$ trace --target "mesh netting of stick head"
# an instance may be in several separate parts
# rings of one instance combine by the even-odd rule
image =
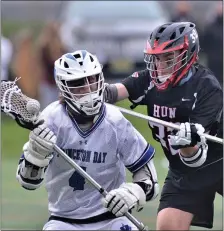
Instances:
[[[16,114],[21,116],[25,121],[32,121],[36,119],[39,114],[40,110],[40,105],[38,101],[34,99],[30,98],[23,94],[19,87],[15,84],[16,80],[14,82],[12,81],[1,81],[1,108],[5,113],[10,112],[16,113]]]

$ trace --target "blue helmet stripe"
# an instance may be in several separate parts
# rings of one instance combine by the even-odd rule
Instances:
[[[67,55],[66,53],[66,57],[73,60],[76,60],[74,56],[72,54],[68,53]]]
[[[81,50],[82,55],[83,59],[84,59],[87,53],[85,50]]]

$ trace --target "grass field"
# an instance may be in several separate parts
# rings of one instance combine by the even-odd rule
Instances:
[[[47,202],[47,195],[44,187],[41,188],[35,191],[28,191],[22,188],[16,180],[15,175],[18,161],[23,145],[27,139],[29,131],[21,128],[14,122],[11,119],[3,117],[1,125],[2,133],[2,175],[1,207],[1,229],[39,230],[42,229],[43,225],[48,219]],[[156,149],[157,151],[155,161],[161,188],[167,171],[166,164],[167,164],[163,156],[162,151],[157,142],[152,140],[150,131],[146,121],[131,117],[132,116],[126,116],[133,124]],[[154,201],[148,203],[144,210],[140,213],[136,213],[134,214],[152,230],[155,229],[156,213],[158,202],[158,198]],[[223,230],[222,219],[222,198],[217,195],[215,202],[214,230]],[[126,100],[118,104],[118,105],[128,108],[128,104]],[[144,113],[147,111],[140,107],[135,110]],[[201,228],[192,227],[193,230],[198,230]]]

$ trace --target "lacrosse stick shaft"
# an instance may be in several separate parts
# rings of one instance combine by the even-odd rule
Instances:
[[[84,178],[98,190],[104,197],[107,195],[107,191],[103,188],[88,174],[76,163],[63,151],[56,145],[54,145],[54,151],[58,154],[68,163]],[[125,213],[125,215],[138,229],[142,231],[147,229],[144,225],[144,224],[138,221],[134,216],[129,213]]]
[[[168,122],[152,117],[133,111],[117,106],[113,105],[113,106],[117,108],[123,113],[127,114],[152,122],[168,127],[178,130],[180,130],[180,129],[179,125],[173,124],[175,123]],[[223,144],[223,139],[213,136],[212,136],[208,134],[204,134],[206,139],[220,144]]]

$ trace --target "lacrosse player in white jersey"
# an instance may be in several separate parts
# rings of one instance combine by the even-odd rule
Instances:
[[[105,105],[103,96],[104,88],[104,78],[101,65],[96,56],[84,50],[73,52],[64,55],[55,62],[55,80],[61,95],[61,100],[52,103],[44,109],[41,115],[45,122],[30,132],[29,141],[23,145],[23,154],[20,159],[17,171],[17,179],[24,189],[34,190],[40,187],[44,179],[48,195],[50,217],[42,230],[138,230],[123,214],[134,208],[138,211],[142,209],[146,202],[155,198],[159,191],[156,172],[153,162],[155,150],[119,111],[111,105]],[[62,157],[53,152],[53,144],[58,145],[64,152],[78,164],[109,193],[105,198],[90,184],[65,162]],[[133,173],[133,183],[126,183],[126,168]]]

